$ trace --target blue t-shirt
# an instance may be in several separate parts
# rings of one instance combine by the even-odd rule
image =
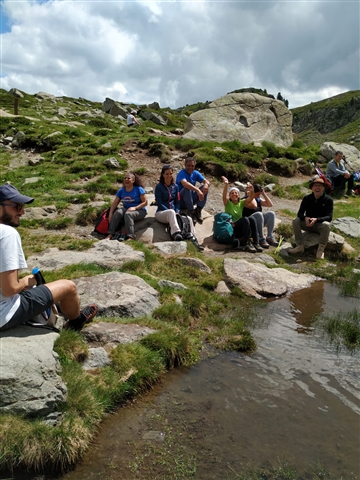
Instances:
[[[184,180],[184,179],[190,183],[194,186],[196,185],[196,182],[202,183],[205,179],[205,178],[199,171],[195,170],[190,174],[187,173],[185,169],[182,169],[178,174],[176,178],[176,183],[178,186],[180,191],[184,188],[180,181]]]
[[[142,187],[138,186],[133,186],[132,190],[127,192],[125,187],[122,187],[116,194],[116,195],[123,203],[123,205],[126,210],[130,207],[136,207],[143,202],[142,201],[140,197],[140,196],[145,194],[146,193],[144,189]],[[142,209],[146,210],[145,206]]]

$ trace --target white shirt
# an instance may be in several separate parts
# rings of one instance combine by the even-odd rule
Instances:
[[[0,273],[13,270],[19,270],[27,267],[27,265],[24,254],[22,249],[22,245],[20,236],[16,229],[8,225],[0,224]],[[3,294],[3,293],[0,287],[0,325],[1,327],[10,321],[20,304],[20,295],[16,294],[9,297]]]

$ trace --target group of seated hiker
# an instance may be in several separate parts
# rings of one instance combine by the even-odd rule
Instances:
[[[197,222],[202,223],[201,212],[207,198],[209,183],[195,168],[195,161],[189,157],[185,162],[185,167],[178,174],[175,183],[172,165],[164,165],[161,171],[159,182],[155,189],[155,199],[158,207],[155,218],[161,223],[169,224],[171,238],[177,242],[188,238],[201,252],[205,248],[200,246],[196,238],[194,224]],[[124,178],[124,185],[116,194],[109,211],[109,229],[106,239],[124,241],[135,238],[135,223],[145,218],[146,214],[147,199],[141,178],[136,173],[127,172]],[[188,232],[182,232],[179,223],[180,212],[186,217],[189,228]],[[126,233],[117,233],[124,223]],[[195,186],[197,182],[201,183],[199,187]],[[122,206],[118,208],[120,201],[122,201]]]

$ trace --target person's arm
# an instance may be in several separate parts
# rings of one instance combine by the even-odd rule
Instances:
[[[163,187],[161,183],[160,183],[156,185],[155,190],[155,198],[158,209],[158,211],[161,211],[168,210],[168,205],[164,204],[162,195]]]
[[[10,270],[12,271],[7,271],[0,273],[0,288],[4,295],[10,297],[16,294],[21,292],[25,289],[28,289],[36,285],[36,280],[34,275],[28,275],[20,279],[18,277],[18,270]]]
[[[335,161],[331,161],[327,166],[326,173],[326,175],[330,177],[330,178],[338,176],[344,176],[348,173],[345,168],[343,163],[340,163],[339,168],[338,167]]]
[[[120,201],[120,198],[116,196],[115,197],[110,208],[109,215],[109,222],[110,222],[117,207]]]
[[[272,201],[271,200],[268,196],[264,190],[263,188],[261,192],[263,199],[261,199],[261,206],[268,207],[272,207],[273,205]]]
[[[252,184],[248,184],[246,190],[246,197],[244,200],[244,206],[247,207],[249,206],[255,197],[254,194],[254,188]]]
[[[323,211],[323,216],[319,217],[316,219],[318,223],[328,222],[332,222],[333,212],[333,200],[330,196],[326,196]]]
[[[140,203],[135,207],[129,207],[127,210],[128,212],[140,210],[147,206],[148,202],[147,201],[146,194],[141,194],[140,197],[141,203]]]
[[[223,193],[222,197],[224,206],[226,206],[229,200],[228,197],[228,186],[229,182],[227,178],[223,176],[222,175],[221,179],[224,184]]]

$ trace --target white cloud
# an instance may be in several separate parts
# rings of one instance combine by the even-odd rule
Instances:
[[[40,3],[32,0],[19,2],[4,0],[2,6],[5,24],[7,19],[12,28],[1,37],[1,88],[19,88],[29,93],[45,90],[56,95],[62,92],[69,96],[101,101],[107,96],[120,100],[142,104],[154,101],[174,107],[217,98],[232,90],[252,86],[265,89],[275,95],[280,91],[289,101],[291,107],[320,99],[328,92],[340,92],[359,88],[359,47],[358,28],[359,4],[351,1],[335,2],[279,2],[270,0],[266,2],[211,2],[187,1],[161,2],[153,1],[113,2],[53,1]]]

